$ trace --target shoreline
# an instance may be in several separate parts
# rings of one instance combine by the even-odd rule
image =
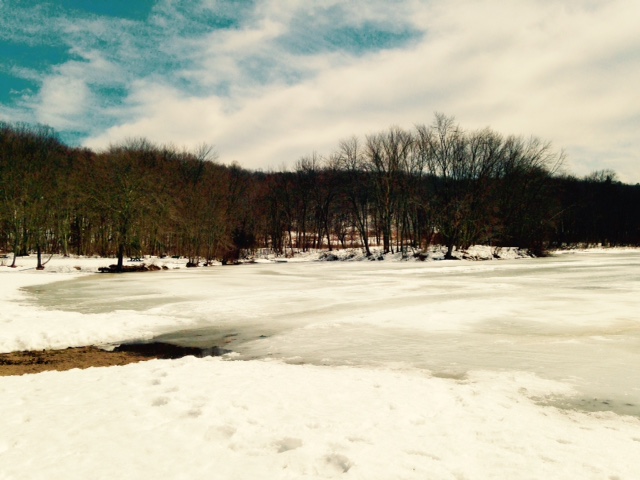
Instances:
[[[120,366],[153,359],[159,357],[146,357],[130,352],[109,352],[93,346],[71,347],[59,350],[52,349],[40,350],[30,350],[0,354],[0,377],[42,373],[48,371],[64,371],[74,369],[84,369],[94,367],[101,367]]]
[[[62,349],[27,350],[0,354],[0,377],[7,376],[18,376],[28,374],[34,374],[49,371],[64,371],[74,369],[85,369],[93,367],[102,367],[121,366],[155,359],[164,360],[181,358],[189,355],[198,356],[205,356],[200,348],[180,347],[164,343],[154,342],[155,343],[125,344],[110,350],[103,349],[95,346],[70,347]]]

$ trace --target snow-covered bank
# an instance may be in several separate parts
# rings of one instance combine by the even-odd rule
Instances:
[[[35,270],[36,262],[35,256],[19,257],[16,268],[0,267],[0,300],[2,307],[0,311],[0,353],[15,351],[51,348],[62,348],[116,342],[126,339],[148,339],[165,326],[176,326],[176,319],[164,317],[160,315],[143,315],[113,306],[109,311],[101,314],[85,315],[75,312],[66,312],[33,307],[33,297],[23,288],[42,286],[56,282],[82,278],[97,272],[98,268],[109,264],[114,259],[66,257],[55,256],[42,271]],[[153,259],[173,269],[180,266],[180,262],[173,259],[164,261]],[[170,272],[149,272],[149,275],[160,274],[169,274]]]
[[[497,262],[342,262],[284,263],[174,270],[122,275],[84,275],[92,267],[82,259],[53,259],[45,271],[0,268],[0,347],[9,350],[111,342],[162,335],[187,335],[196,326],[199,337],[229,335],[236,354],[227,359],[187,357],[176,361],[152,361],[133,365],[0,378],[0,479],[91,478],[276,478],[540,479],[640,479],[640,372],[634,366],[640,363],[640,250],[617,254],[597,253]]]
[[[404,252],[383,253],[382,247],[371,247],[371,256],[367,256],[362,248],[355,248],[337,249],[332,251],[324,250],[314,250],[304,251],[296,250],[292,256],[287,249],[287,255],[276,255],[266,250],[259,251],[255,254],[248,256],[249,260],[263,263],[274,262],[343,261],[379,261],[383,260],[390,261],[425,261],[444,260],[446,247],[434,245],[425,250],[416,250],[410,249]],[[453,258],[461,260],[484,260],[530,258],[531,254],[527,250],[514,247],[495,247],[484,245],[475,245],[465,249],[453,249]]]
[[[433,378],[424,372],[286,365],[272,362],[233,362],[189,357],[176,361],[154,361],[121,367],[68,371],[0,379],[1,426],[0,431],[0,479],[67,479],[212,478],[231,479],[280,478],[441,479],[612,479],[635,479],[640,471],[640,421],[607,413],[589,414],[538,406],[532,398],[565,391],[567,387],[526,374],[475,373],[462,380]]]

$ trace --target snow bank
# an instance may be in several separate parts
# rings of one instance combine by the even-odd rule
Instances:
[[[594,246],[581,246],[568,246],[563,248],[552,250],[549,253],[553,255],[578,254],[620,254],[631,253],[640,251],[640,248],[636,247],[628,247],[618,246],[614,247]]]
[[[2,305],[0,312],[0,353],[14,351],[50,348],[61,348],[118,342],[128,339],[150,339],[165,327],[190,324],[186,319],[177,319],[145,312],[138,312],[127,310],[118,310],[116,306],[110,312],[102,314],[89,314],[47,309],[35,306],[31,297],[23,288],[42,286],[58,281],[76,279],[97,272],[99,267],[113,263],[113,259],[78,257],[54,257],[45,267],[43,271],[35,270],[36,256],[18,257],[17,268],[0,267],[0,301]],[[180,260],[170,259],[166,260],[150,259],[146,262],[153,262],[174,269],[184,265]],[[148,275],[166,274],[171,272],[149,272]]]
[[[336,261],[383,261],[423,261],[444,260],[446,247],[435,245],[425,251],[411,249],[406,252],[383,253],[382,247],[371,247],[371,256],[367,256],[362,248],[354,248],[338,249],[330,251],[322,250],[296,251],[293,256],[289,255],[282,256],[266,252],[259,252],[255,255],[249,255],[248,260],[261,263],[276,262]],[[530,258],[531,254],[527,250],[514,247],[496,247],[480,245],[475,245],[465,249],[455,249],[452,254],[455,259],[462,260],[484,260]]]
[[[476,373],[460,380],[432,378],[425,373],[374,369],[330,368],[285,365],[271,362],[233,362],[189,357],[176,361],[154,361],[120,367],[68,371],[0,379],[0,403],[3,407],[0,447],[1,478],[22,479],[93,479],[186,478],[283,479],[287,478],[438,479],[543,478],[566,479],[638,478],[640,451],[640,421],[611,414],[589,415],[538,406],[532,398],[550,392],[564,392],[566,387],[525,374]]]
[[[43,256],[43,262],[46,262],[44,270],[40,273],[51,273],[78,274],[97,273],[99,268],[108,266],[118,262],[115,258],[90,257],[78,256],[67,256],[55,255],[50,258],[47,256]],[[29,255],[16,258],[16,268],[10,268],[12,258],[3,258],[0,262],[0,273],[35,270],[37,263],[37,259],[36,255]],[[141,258],[142,262],[132,262],[125,260],[125,265],[138,265],[142,263],[149,265],[165,266],[170,269],[186,267],[187,259],[162,258],[148,256]]]

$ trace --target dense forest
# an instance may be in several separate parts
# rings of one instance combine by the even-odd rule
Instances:
[[[581,179],[561,172],[563,154],[539,139],[504,136],[492,130],[464,131],[452,118],[437,113],[431,125],[419,125],[410,131],[395,127],[360,139],[355,137],[340,141],[335,151],[324,158],[315,154],[299,159],[291,171],[263,172],[217,163],[213,149],[205,145],[192,151],[155,145],[144,139],[131,139],[100,152],[66,146],[51,128],[39,125],[0,122],[0,251],[23,255],[36,252],[40,259],[45,253],[115,256],[121,268],[124,256],[157,255],[182,255],[194,265],[214,260],[232,261],[247,251],[265,247],[283,255],[314,248],[328,249],[358,247],[370,255],[372,245],[381,245],[385,252],[417,252],[433,244],[446,245],[448,258],[454,249],[477,244],[525,247],[539,255],[550,247],[575,244],[640,245],[640,185],[627,185],[617,181],[614,171],[599,171]]]

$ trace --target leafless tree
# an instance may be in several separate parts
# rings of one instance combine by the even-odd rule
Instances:
[[[369,224],[372,193],[370,186],[369,177],[365,171],[365,155],[364,150],[356,136],[340,142],[338,151],[336,155],[338,168],[345,174],[345,181],[342,185],[342,193],[346,198],[351,207],[352,212],[356,227],[360,235],[363,247],[367,256],[371,256],[369,240]]]

